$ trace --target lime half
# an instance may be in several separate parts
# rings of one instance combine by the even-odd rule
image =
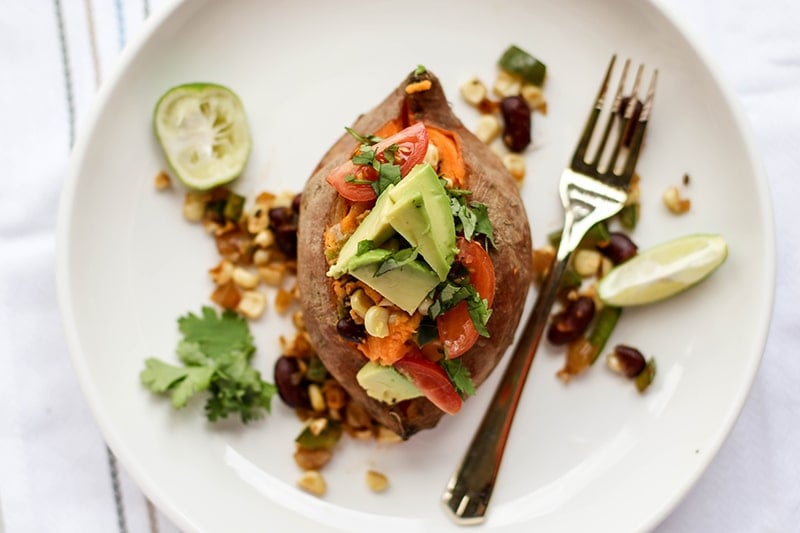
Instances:
[[[203,190],[230,182],[241,174],[247,162],[251,147],[250,133],[241,101],[236,94],[224,86],[207,83],[191,83],[170,88],[157,102],[153,117],[155,134],[174,173],[187,187]]]
[[[659,301],[683,291],[703,280],[721,265],[727,257],[727,243],[721,236],[710,234],[697,234],[683,237],[663,243],[640,253],[612,269],[598,284],[598,293],[601,300],[608,305],[619,306],[633,306]]]

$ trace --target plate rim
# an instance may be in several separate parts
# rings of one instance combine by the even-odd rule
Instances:
[[[79,179],[79,173],[89,148],[89,141],[110,98],[117,89],[121,78],[131,63],[162,25],[189,5],[192,0],[168,0],[151,15],[118,56],[112,70],[92,100],[92,105],[79,131],[71,153],[58,203],[56,234],[56,287],[60,320],[72,364],[82,393],[94,420],[108,446],[143,493],[158,506],[161,511],[183,529],[198,530],[203,529],[176,506],[151,475],[142,468],[113,423],[99,407],[102,399],[89,374],[88,361],[83,352],[72,307],[69,260],[70,252],[68,237],[72,227],[73,210],[72,206]],[[646,521],[640,524],[642,530],[655,527],[674,511],[705,473],[735,426],[748,399],[764,355],[774,312],[777,263],[775,218],[768,178],[752,127],[732,86],[709,53],[700,36],[682,15],[665,0],[645,0],[686,42],[707,70],[729,109],[746,148],[746,157],[752,167],[759,203],[766,232],[763,246],[769,253],[762,259],[769,278],[759,302],[762,319],[752,344],[760,347],[757,357],[752,357],[747,368],[747,379],[739,383],[739,391],[724,419],[720,421],[708,452],[688,476],[671,491],[672,496],[653,509]]]

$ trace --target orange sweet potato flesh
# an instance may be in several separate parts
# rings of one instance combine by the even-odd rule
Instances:
[[[456,145],[444,151],[461,150],[461,162],[449,157],[448,164],[456,164],[454,172],[463,173],[463,186],[473,191],[473,200],[487,204],[497,247],[489,252],[495,269],[497,290],[488,326],[491,338],[480,337],[476,345],[461,357],[477,386],[484,382],[512,343],[531,281],[531,239],[527,216],[516,184],[496,154],[472,134],[453,113],[438,79],[430,71],[419,74],[413,72],[379,105],[357,119],[352,127],[357,132],[366,134],[375,132],[391,121],[398,120],[404,125],[421,120],[431,129],[439,130],[441,136],[450,136]],[[344,134],[322,158],[303,191],[298,236],[298,282],[305,320],[313,345],[326,367],[354,399],[363,405],[376,420],[406,438],[421,430],[434,427],[444,414],[425,398],[412,399],[391,406],[368,397],[354,377],[367,360],[354,343],[342,339],[335,331],[340,303],[334,292],[332,279],[326,276],[328,265],[325,256],[325,229],[339,221],[345,211],[342,207],[343,200],[325,180],[330,171],[349,158],[358,144],[350,135]],[[430,79],[431,88],[407,94],[405,87]],[[478,389],[478,394],[491,392]]]

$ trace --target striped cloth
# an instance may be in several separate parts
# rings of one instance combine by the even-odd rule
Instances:
[[[2,334],[0,392],[0,502],[3,522],[8,532],[171,532],[178,531],[144,496],[119,465],[94,424],[79,389],[61,333],[55,297],[55,217],[60,189],[72,144],[93,103],[98,87],[113,68],[115,61],[131,35],[135,35],[153,10],[166,3],[162,0],[7,0],[0,3],[0,101],[4,110],[1,163],[4,172],[0,222],[0,247],[4,264],[0,287],[0,327]]]
[[[86,118],[98,87],[113,68],[120,51],[151,14],[172,0],[0,0],[0,168],[3,172],[0,194],[0,512],[0,529],[10,533],[93,532],[170,533],[178,529],[150,504],[107,448],[78,387],[60,327],[54,275],[56,210],[72,143]],[[800,259],[800,227],[797,223],[797,203],[800,198],[800,32],[800,3],[796,0],[661,0],[682,14],[698,33],[741,100],[763,153],[773,193],[778,239],[778,282],[774,318],[762,366],[739,421],[717,457],[675,511],[658,528],[659,533],[724,531],[729,532],[800,531],[800,414],[798,339],[800,286],[796,272]]]

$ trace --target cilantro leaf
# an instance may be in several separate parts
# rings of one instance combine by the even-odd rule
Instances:
[[[212,307],[203,307],[200,316],[190,313],[178,320],[179,329],[185,335],[176,348],[176,354],[184,366],[175,366],[151,357],[145,361],[145,368],[140,374],[140,379],[145,386],[155,393],[170,393],[174,408],[182,408],[197,393],[205,391],[209,393],[205,406],[206,416],[211,422],[237,412],[244,423],[259,418],[264,410],[270,412],[271,400],[277,390],[275,386],[263,380],[259,372],[249,364],[255,348],[247,322],[234,311],[224,311],[220,316]]]
[[[473,285],[466,280],[460,284],[456,283],[451,280],[447,280],[439,285],[434,302],[429,309],[429,315],[434,319],[456,306],[462,301],[466,301],[468,312],[476,330],[481,336],[491,337],[486,325],[492,312],[488,307],[488,301],[480,297]]]
[[[377,196],[379,196],[391,185],[396,185],[401,180],[400,166],[392,164],[385,163],[380,165],[378,172],[378,179],[374,182],[372,182],[372,186]]]
[[[418,254],[416,248],[404,248],[393,253],[383,261],[381,263],[374,274],[375,278],[391,270],[397,269],[410,263],[416,259]]]
[[[213,307],[205,306],[202,309],[202,318],[190,313],[178,320],[179,329],[184,336],[184,340],[197,343],[200,350],[210,358],[214,358],[236,349],[243,351],[248,357],[256,350],[245,319],[232,310],[225,310],[219,317]]]
[[[353,137],[358,141],[363,144],[372,145],[382,140],[382,138],[374,135],[364,135],[360,134],[351,128],[349,127],[345,127],[345,130]]]
[[[419,64],[416,69],[415,68],[414,74],[418,76],[426,72],[427,72],[427,70],[425,66],[421,64]]]
[[[450,204],[451,212],[454,218],[456,233],[462,233],[467,240],[472,240],[475,235],[484,235],[491,246],[495,247],[493,231],[493,227],[488,215],[488,207],[484,204],[477,202],[467,202],[466,197],[471,195],[471,191],[459,189],[448,189],[447,191],[450,198]]]
[[[443,359],[440,363],[443,368],[456,389],[462,395],[474,395],[476,392],[476,388],[469,371],[460,359]]]
[[[496,248],[496,245],[494,241],[493,226],[488,215],[488,207],[484,204],[476,202],[471,202],[469,205],[476,218],[475,223],[475,234],[485,235],[492,247]]]
[[[361,255],[373,249],[374,249],[374,241],[365,239],[358,242],[356,256]]]

